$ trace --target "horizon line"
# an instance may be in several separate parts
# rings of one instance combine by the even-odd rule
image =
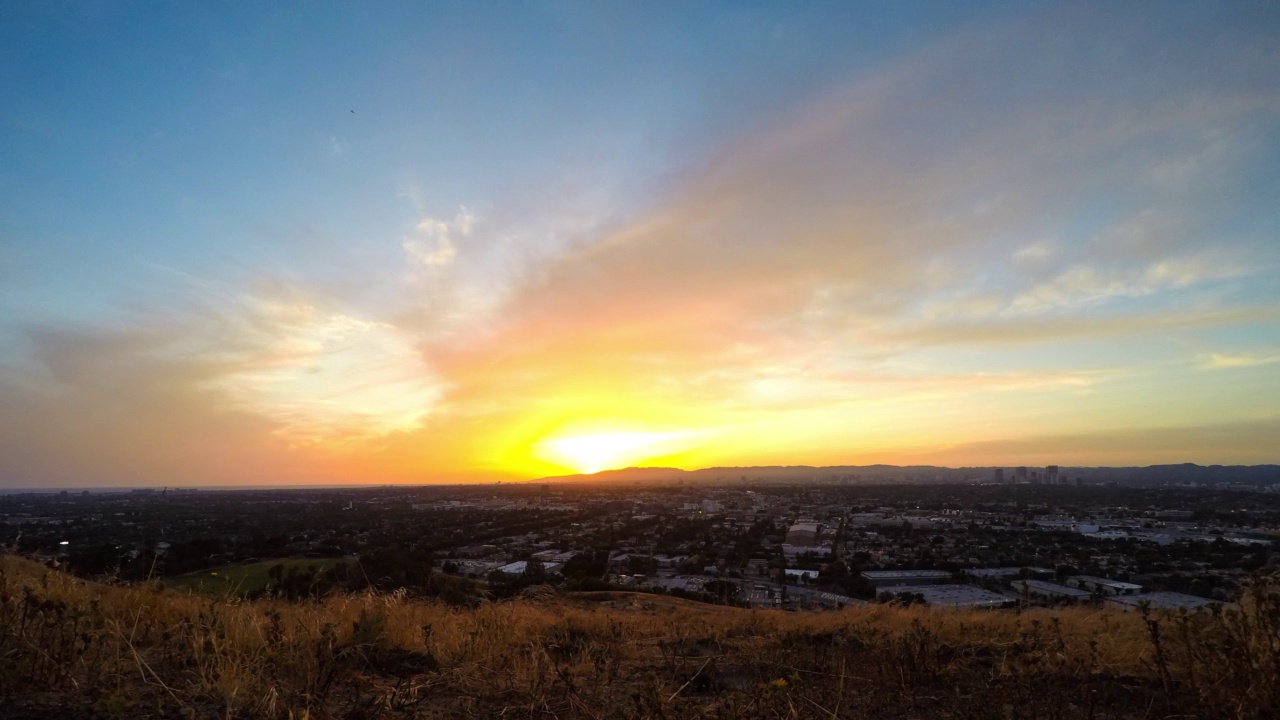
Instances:
[[[522,479],[505,478],[492,480],[462,481],[392,481],[313,483],[215,484],[192,485],[179,483],[165,484],[141,484],[9,487],[0,486],[0,494],[83,492],[124,492],[136,490],[231,491],[248,490],[365,489],[383,487],[431,487],[539,484],[576,479],[607,478],[612,474],[634,471],[672,472],[686,474],[703,473],[716,470],[737,471],[776,469],[800,470],[807,469],[818,471],[839,468],[890,468],[899,469],[928,468],[952,471],[1050,467],[1050,465],[975,465],[953,466],[948,465],[871,463],[863,465],[768,465],[714,466],[690,469],[667,466],[631,466],[601,470],[594,473],[577,473]],[[1270,463],[1235,464],[1183,462],[1179,463],[1156,463],[1145,465],[1059,465],[1059,469],[1094,470],[1100,469],[1121,470],[1193,466],[1201,468],[1257,468],[1280,467],[1279,461]]]

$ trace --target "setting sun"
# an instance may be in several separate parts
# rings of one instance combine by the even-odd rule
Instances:
[[[541,441],[534,446],[534,453],[539,459],[586,474],[633,465],[655,457],[667,455],[674,451],[673,442],[688,437],[688,432],[603,432],[598,433],[557,437]]]

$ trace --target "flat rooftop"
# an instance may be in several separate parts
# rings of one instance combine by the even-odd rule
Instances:
[[[814,593],[814,597],[826,602],[839,603],[847,606],[868,605],[867,601],[829,592]]]
[[[524,573],[528,566],[528,561],[516,561],[497,568],[500,571],[508,575],[519,575]],[[556,572],[562,565],[562,563],[552,562],[543,563],[543,570],[548,573]]]
[[[1023,569],[1027,570],[1032,574],[1048,574],[1052,575],[1054,571],[1046,568],[1030,567],[997,567],[995,568],[972,568],[964,570],[963,572],[975,577],[1012,577],[1021,576]]]
[[[1078,599],[1087,599],[1092,597],[1091,593],[1077,588],[1046,581],[1034,580],[1019,581],[1011,583],[1016,588],[1021,589],[1023,584],[1031,590],[1050,593]]]
[[[872,580],[911,579],[936,578],[950,578],[953,574],[947,571],[935,570],[872,570],[860,572],[861,576],[867,579]]]
[[[925,585],[908,588],[904,588],[904,592],[918,593],[924,597],[926,605],[942,607],[1003,607],[1014,602],[1011,598],[972,585]]]
[[[1083,582],[1123,589],[1132,589],[1141,590],[1142,586],[1137,584],[1114,580],[1100,577],[1083,575],[1077,575],[1069,579],[1079,582]]]
[[[1145,602],[1150,608],[1161,610],[1194,609],[1202,608],[1212,605],[1221,605],[1221,602],[1187,594],[1169,591],[1159,591],[1135,595],[1110,597],[1106,601],[1136,608]]]

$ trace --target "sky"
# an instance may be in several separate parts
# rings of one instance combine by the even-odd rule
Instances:
[[[509,481],[628,466],[927,464],[952,466],[1280,463],[1280,6],[1270,2],[920,2],[136,3],[130,2],[0,3],[0,488]]]

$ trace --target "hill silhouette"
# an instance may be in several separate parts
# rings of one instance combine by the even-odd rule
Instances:
[[[692,483],[730,483],[746,481],[822,481],[848,483],[872,483],[886,481],[957,482],[990,479],[996,467],[1009,471],[1011,466],[981,466],[951,467],[928,465],[874,465],[806,466],[727,466],[686,470],[668,467],[632,467],[601,471],[593,474],[575,474],[546,477],[533,482],[594,482],[611,483],[677,481]],[[1133,467],[1060,467],[1061,477],[1092,482],[1120,482],[1149,484],[1197,482],[1206,483],[1280,484],[1280,465],[1225,466],[1184,463]]]

